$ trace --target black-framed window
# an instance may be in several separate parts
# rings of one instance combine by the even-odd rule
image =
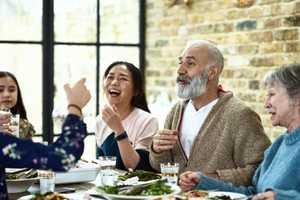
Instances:
[[[73,82],[83,76],[87,77],[87,84],[92,93],[92,99],[85,111],[85,119],[88,124],[89,133],[93,133],[93,120],[98,113],[101,100],[101,81],[104,70],[110,63],[116,60],[124,60],[135,63],[144,73],[145,57],[144,53],[145,45],[145,0],[74,0],[70,1],[52,0],[0,0],[0,69],[9,70],[15,74],[20,84],[29,120],[33,123],[38,134],[42,134],[44,141],[53,142],[54,133],[60,133],[60,120],[64,117],[65,97],[62,87],[65,82]]]

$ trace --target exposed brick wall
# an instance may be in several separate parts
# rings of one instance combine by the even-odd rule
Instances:
[[[265,112],[263,104],[265,92],[260,81],[264,76],[266,72],[279,66],[285,64],[300,62],[300,0],[256,0],[251,4],[251,0],[240,0],[246,5],[238,4],[238,0],[193,0],[192,4],[187,6],[181,1],[176,5],[168,7],[164,4],[165,0],[147,0],[146,57],[147,96],[153,101],[162,93],[166,93],[171,102],[177,99],[175,92],[175,81],[178,58],[179,55],[188,40],[199,39],[206,39],[211,40],[217,43],[224,54],[225,60],[225,67],[220,81],[225,89],[233,91],[235,95],[242,99],[256,111],[260,114],[267,133],[272,139],[276,138],[284,129],[274,128],[271,125],[268,114]],[[247,1],[250,3],[247,7]]]

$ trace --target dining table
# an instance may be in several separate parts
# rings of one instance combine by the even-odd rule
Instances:
[[[94,200],[106,199],[105,197],[101,198],[101,196],[95,197],[90,196],[88,191],[90,191],[94,188],[96,187],[95,184],[95,182],[85,182],[83,183],[78,183],[60,184],[55,186],[55,191],[65,191],[65,193],[64,192],[61,194],[65,194],[69,197],[73,200]],[[22,197],[27,196],[39,190],[39,184],[33,184],[26,192],[16,193],[9,193],[9,199],[12,200],[17,200]]]

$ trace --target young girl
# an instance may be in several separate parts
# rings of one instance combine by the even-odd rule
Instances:
[[[66,171],[75,166],[75,164],[82,154],[84,147],[84,139],[87,135],[86,125],[82,120],[82,110],[91,98],[89,90],[85,87],[85,79],[80,79],[72,88],[68,83],[64,87],[66,93],[68,104],[68,110],[69,114],[66,118],[62,127],[62,133],[56,141],[49,146],[39,143],[35,143],[31,140],[22,140],[13,136],[12,135],[0,132],[0,195],[0,200],[8,200],[8,196],[5,178],[5,168],[19,168],[46,169],[50,169],[54,171]],[[10,120],[9,116],[2,116],[0,118],[0,125],[6,124]]]
[[[19,130],[19,137],[21,138],[25,138],[29,139],[34,135],[35,131],[31,123],[27,120],[27,116],[26,111],[24,106],[20,89],[19,85],[15,76],[9,72],[1,71],[0,72],[0,107],[3,108],[8,108],[13,115],[18,114],[20,115]]]

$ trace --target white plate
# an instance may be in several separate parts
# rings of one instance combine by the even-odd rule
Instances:
[[[27,179],[12,179],[6,180],[7,185],[8,193],[18,193],[27,191],[28,188],[35,183],[38,182],[39,178],[29,178]]]
[[[127,200],[140,200],[156,198],[163,197],[171,195],[180,193],[181,190],[179,186],[175,185],[172,185],[172,188],[173,192],[167,195],[150,196],[139,196],[123,195],[109,194],[102,192],[104,193],[100,193],[104,196],[109,198],[110,199],[119,200],[117,199],[122,200],[120,199]]]
[[[231,192],[227,192],[217,191],[215,192],[209,192],[209,197],[214,197],[226,195],[226,196],[230,196],[230,198],[238,198],[247,197],[243,194]]]
[[[71,200],[79,199],[77,200],[81,199],[79,200],[83,199],[83,195],[79,194],[81,195],[79,195],[75,193],[73,194],[59,194]],[[19,200],[30,200],[35,196],[33,195],[27,195],[25,196],[24,196],[18,199]]]

